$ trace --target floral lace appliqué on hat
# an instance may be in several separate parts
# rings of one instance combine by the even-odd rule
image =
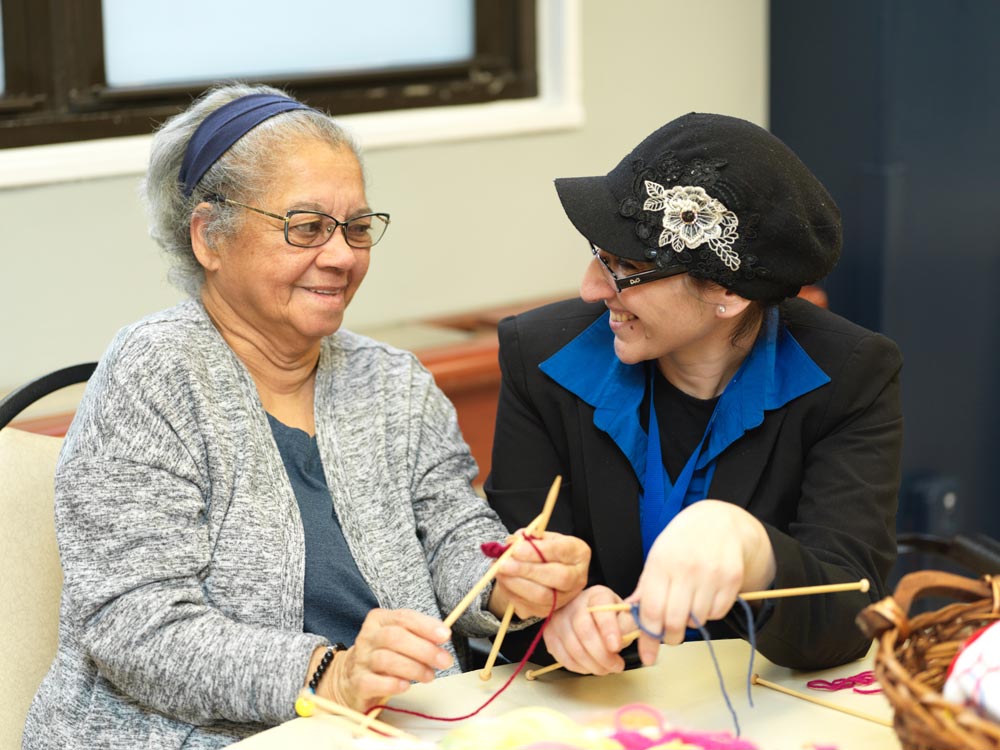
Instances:
[[[701,186],[679,185],[669,188],[650,180],[645,180],[644,184],[648,197],[641,208],[646,211],[663,212],[662,221],[663,228],[658,239],[658,247],[670,246],[677,254],[706,244],[731,271],[737,271],[741,264],[740,256],[731,248],[739,238],[737,231],[739,222],[735,213],[729,210],[718,200],[709,196]]]
[[[729,288],[740,281],[769,278],[770,270],[763,266],[753,248],[759,234],[759,214],[749,210],[745,187],[738,181],[727,181],[723,174],[728,165],[726,160],[718,158],[697,158],[682,162],[669,150],[648,162],[640,158],[631,160],[632,185],[619,202],[619,215],[634,221],[635,235],[645,247],[645,259],[662,268],[680,262],[692,277],[712,281]]]

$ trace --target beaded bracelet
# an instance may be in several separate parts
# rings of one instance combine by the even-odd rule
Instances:
[[[336,653],[348,649],[343,643],[338,642],[328,647],[312,677],[308,685],[310,692],[315,694],[319,683],[334,658]]]

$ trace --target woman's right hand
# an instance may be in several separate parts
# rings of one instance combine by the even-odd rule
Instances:
[[[640,604],[639,614],[646,631],[639,638],[639,653],[644,665],[655,664],[661,642],[676,645],[684,640],[686,627],[722,619],[732,607],[739,592],[767,589],[774,580],[776,567],[775,554],[766,530],[762,523],[745,509],[731,503],[713,499],[704,499],[685,508],[660,533],[650,549],[636,588],[629,600]],[[663,633],[659,640],[649,634]]]
[[[331,679],[320,681],[320,690],[339,703],[359,711],[365,711],[392,696],[406,691],[412,682],[428,683],[434,679],[435,670],[448,668],[454,662],[451,654],[439,645],[449,640],[451,632],[440,620],[411,610],[374,609],[368,614],[354,643],[349,649],[337,655],[330,667]]]
[[[622,631],[619,621],[619,614],[615,612],[588,612],[588,606],[619,603],[623,599],[608,587],[597,585],[584,590],[568,604],[554,613],[546,627],[544,637],[546,648],[566,669],[577,673],[602,675],[623,671],[625,664],[619,652],[622,648]]]

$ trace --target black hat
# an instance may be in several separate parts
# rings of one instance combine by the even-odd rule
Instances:
[[[650,135],[605,176],[555,179],[555,186],[567,216],[586,238],[609,253],[634,260],[653,261],[661,268],[682,266],[691,276],[713,281],[748,299],[775,302],[824,277],[838,261],[841,247],[840,210],[822,184],[787,146],[763,128],[738,118],[713,114],[691,113],[673,120]]]

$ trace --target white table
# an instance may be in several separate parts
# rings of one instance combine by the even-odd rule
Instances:
[[[603,677],[577,676],[560,669],[530,682],[520,674],[509,688],[478,716],[491,718],[522,706],[548,706],[579,720],[605,715],[626,703],[643,702],[658,708],[675,727],[700,731],[733,731],[732,721],[722,696],[706,644],[694,642],[675,647],[663,646],[656,666]],[[713,642],[730,698],[738,714],[743,737],[768,750],[802,750],[816,745],[869,750],[898,750],[900,745],[893,729],[758,686],[752,688],[754,707],[748,705],[745,688],[749,646],[741,640]],[[465,714],[481,705],[514,670],[513,665],[496,668],[491,680],[483,683],[477,673],[466,673],[415,687],[390,701],[393,706],[447,716]],[[872,656],[828,671],[801,673],[778,667],[756,654],[754,669],[762,678],[800,692],[891,721],[891,707],[881,694],[861,695],[849,690],[832,693],[807,689],[805,683],[814,678],[830,679],[852,675],[872,667]],[[351,747],[351,740],[339,722],[326,717],[294,720],[233,745],[241,750]],[[439,740],[453,725],[384,711],[379,718],[425,740]]]

